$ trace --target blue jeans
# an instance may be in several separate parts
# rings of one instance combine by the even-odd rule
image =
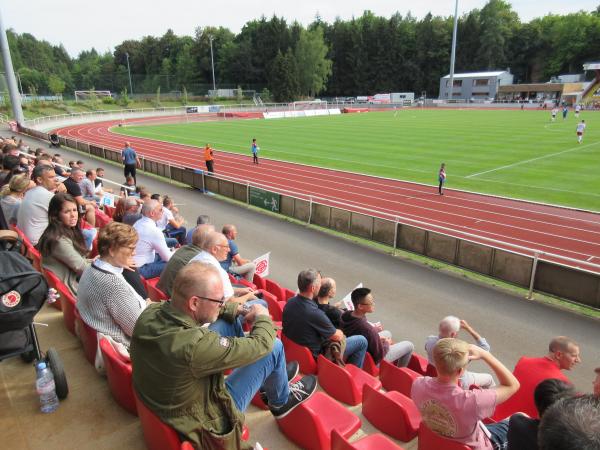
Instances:
[[[149,279],[159,277],[167,263],[160,258],[160,255],[156,254],[154,262],[145,264],[138,268],[139,274],[146,279]]]
[[[346,338],[346,348],[344,353],[344,357],[347,363],[353,364],[360,368],[364,367],[363,366],[364,360],[368,345],[368,341],[364,336],[360,335],[354,335]]]
[[[178,242],[183,243],[181,244],[185,243],[186,232],[186,228],[182,226],[183,227],[176,228],[171,225],[172,224],[167,224],[165,231],[167,237],[176,238]]]
[[[168,247],[171,248],[176,247],[178,243],[178,241],[176,238],[170,237],[166,237],[165,235],[165,241]]]
[[[499,422],[485,425],[488,430],[491,434],[490,440],[493,444],[494,450],[503,450],[507,448],[508,442],[507,436],[509,424],[509,418],[508,418]]]
[[[247,408],[258,389],[263,386],[270,404],[281,406],[287,402],[289,394],[285,355],[282,342],[276,338],[272,352],[253,363],[236,369],[227,378],[225,384],[239,411],[244,412]],[[230,323],[221,318],[209,325],[209,329],[218,333],[223,336],[244,337],[241,322],[241,316],[238,316],[234,322]]]

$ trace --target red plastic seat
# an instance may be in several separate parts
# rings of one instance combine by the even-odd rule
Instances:
[[[285,300],[286,302],[291,298],[295,296],[296,294],[295,292],[289,289],[285,288],[283,288],[285,296]]]
[[[180,450],[195,450],[192,444],[189,441],[185,441],[181,443]]]
[[[263,289],[259,290],[263,293],[263,298],[267,303],[270,315],[271,315],[274,321],[282,321],[282,317],[284,304],[283,302],[278,301],[277,297],[271,293]]]
[[[82,320],[79,312],[75,306],[74,312],[76,321],[80,332],[80,339],[83,345],[84,353],[86,358],[90,364],[95,365],[95,361],[98,344],[97,331],[88,325]]]
[[[137,415],[137,410],[132,385],[132,369],[131,362],[127,360],[115,350],[111,344],[107,339],[103,338],[99,343],[104,362],[109,387],[114,398],[119,405],[132,414]]]
[[[377,390],[366,384],[363,388],[363,398],[362,411],[365,418],[379,430],[395,438],[404,442],[409,442],[417,436],[421,420],[421,415],[418,409],[412,400],[408,397],[396,391],[391,391],[384,393]]]
[[[357,416],[327,395],[321,392],[315,392],[312,397],[298,406],[285,416],[277,420],[277,424],[286,437],[302,448],[308,450],[331,450],[331,433],[334,429],[340,434],[347,438],[353,435],[361,426],[361,421]]]
[[[332,430],[331,439],[331,450],[402,450],[404,449],[386,437],[380,434],[375,434],[366,436],[355,442],[351,443],[343,436],[339,434],[336,430]]]
[[[407,366],[410,369],[424,376],[437,377],[437,372],[436,367],[429,363],[427,358],[417,353],[413,352],[410,360]]]
[[[242,279],[237,280],[237,283],[251,288],[252,290],[256,290],[258,289],[256,285],[253,283],[248,281],[244,278],[240,278]]]
[[[379,368],[376,364],[373,358],[369,352],[366,352],[365,357],[363,364],[362,370],[366,371],[366,372],[375,377],[379,376],[380,369]]]
[[[60,296],[61,302],[61,307],[63,314],[63,318],[65,325],[67,329],[71,334],[76,335],[75,328],[75,317],[76,300],[71,293],[67,286],[60,280],[56,277],[55,281],[56,283],[56,288]]]
[[[134,391],[134,397],[137,409],[138,415],[140,419],[145,443],[148,450],[179,450],[181,445],[181,441],[177,432],[172,427],[161,421],[159,417],[142,402]]]
[[[47,281],[50,288],[54,288],[58,293],[58,284],[63,282],[51,271],[43,268],[43,273]],[[59,294],[58,299],[50,305],[59,310],[62,310],[61,299]]]
[[[321,354],[317,359],[319,385],[330,395],[337,400],[353,406],[360,404],[363,400],[363,386],[369,386],[375,389],[381,389],[381,382],[376,378],[352,364],[348,364],[344,367],[339,366],[327,359]]]
[[[168,296],[162,291],[158,288],[156,286],[160,279],[160,277],[156,277],[154,278],[145,280],[146,290],[150,299],[155,302],[159,302],[162,300],[168,300]]]
[[[285,297],[285,293],[282,287],[276,282],[272,280],[267,278],[268,279],[265,279],[266,286],[266,290],[272,294],[277,297],[277,300],[285,303],[287,300]]]
[[[32,265],[37,271],[42,272],[41,260],[41,256],[39,252],[33,245],[23,231],[16,226],[10,226],[17,234],[22,241],[25,247],[26,251],[26,257],[32,261]]]
[[[112,219],[117,208],[106,205],[104,205],[104,209],[103,207],[104,212],[108,217]]]
[[[418,450],[470,450],[470,447],[466,445],[444,437],[430,430],[423,421],[419,427],[418,438]]]
[[[300,368],[300,372],[307,374],[317,374],[317,364],[310,350],[306,347],[297,344],[283,334],[282,333],[281,339],[284,346],[286,361],[298,361]]]
[[[380,364],[380,378],[384,388],[388,391],[394,390],[399,392],[410,398],[411,396],[411,390],[414,380],[422,376],[410,369],[403,367],[398,367],[391,363],[384,360]]]
[[[253,278],[253,282],[255,286],[256,284],[257,289],[266,289],[266,284],[265,279],[256,274],[255,274]]]

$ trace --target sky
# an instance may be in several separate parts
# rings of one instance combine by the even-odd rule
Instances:
[[[388,17],[397,12],[405,15],[409,12],[419,20],[429,12],[435,15],[446,16],[454,14],[454,0],[421,0],[417,2],[380,0],[263,0],[259,1],[243,0],[202,1],[196,0],[171,0],[156,2],[145,0],[0,0],[0,14],[5,27],[14,29],[18,33],[29,33],[54,45],[62,43],[71,56],[76,56],[83,50],[94,48],[100,52],[111,51],[125,39],[139,39],[146,35],[161,36],[170,28],[178,35],[193,35],[196,27],[223,26],[235,33],[239,32],[245,23],[264,15],[268,18],[274,14],[290,22],[297,21],[304,25],[311,23],[318,14],[326,22],[332,22],[338,17],[345,20],[360,16],[366,8],[380,16]],[[565,14],[581,10],[592,11],[600,4],[600,0],[514,0],[510,2],[522,21],[527,22],[534,18],[550,14]],[[459,14],[484,6],[487,0],[459,0]]]

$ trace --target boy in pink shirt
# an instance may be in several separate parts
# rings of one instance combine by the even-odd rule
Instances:
[[[467,445],[474,450],[497,450],[506,448],[507,442],[508,420],[486,426],[480,421],[491,416],[497,404],[504,402],[519,389],[519,382],[505,366],[490,353],[479,347],[454,338],[439,339],[433,350],[433,355],[438,373],[437,377],[422,377],[413,382],[411,397],[419,409],[425,423],[433,432]],[[459,380],[469,361],[481,359],[492,369],[499,381],[499,386],[486,390],[463,390],[459,385]]]

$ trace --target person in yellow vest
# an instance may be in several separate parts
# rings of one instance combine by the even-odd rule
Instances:
[[[204,149],[204,158],[207,170],[210,174],[214,172],[214,160],[213,149],[209,146],[208,142]]]

